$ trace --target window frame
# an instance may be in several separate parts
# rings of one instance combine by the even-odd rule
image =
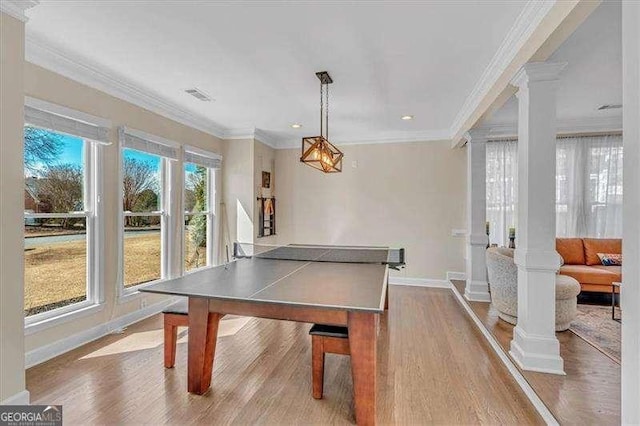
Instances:
[[[181,203],[181,241],[183,245],[186,239],[186,228],[185,224],[187,216],[206,216],[206,224],[207,228],[206,237],[206,265],[188,270],[185,265],[186,257],[186,247],[182,246],[180,262],[182,274],[185,275],[208,268],[210,268],[216,265],[217,242],[216,234],[217,225],[216,196],[217,174],[215,168],[208,167],[191,161],[182,161],[183,181]],[[185,207],[186,193],[186,173],[185,166],[191,164],[206,168],[206,185],[207,205],[205,210],[197,212],[191,211],[187,211]],[[212,157],[216,154],[210,153]]]
[[[171,213],[172,185],[173,177],[177,164],[181,163],[180,159],[173,159],[160,154],[126,146],[124,142],[124,134],[128,134],[147,141],[153,144],[162,145],[178,150],[180,145],[166,139],[133,129],[122,127],[119,130],[119,179],[118,218],[119,222],[118,229],[118,264],[117,293],[118,303],[125,303],[140,296],[139,290],[147,286],[168,280],[174,277],[171,254],[176,246],[172,236],[173,218]],[[125,287],[124,267],[125,263],[124,242],[124,223],[125,217],[137,217],[160,217],[161,223],[161,255],[160,263],[161,275],[159,279],[154,280],[127,287]],[[160,210],[148,212],[125,212],[123,206],[124,184],[124,151],[128,149],[160,157],[160,180],[159,203]]]
[[[31,123],[25,119],[25,127],[30,126],[77,138],[83,141],[84,168],[83,179],[83,210],[66,213],[31,213],[23,212],[23,219],[33,218],[40,219],[79,217],[85,218],[86,240],[86,300],[25,317],[24,323],[26,335],[69,321],[75,318],[99,311],[104,308],[104,283],[103,264],[104,236],[103,177],[103,157],[102,148],[110,142],[94,140],[87,137]],[[110,121],[41,100],[25,97],[25,105],[42,111],[46,113],[88,124],[99,128],[108,129],[112,126]]]

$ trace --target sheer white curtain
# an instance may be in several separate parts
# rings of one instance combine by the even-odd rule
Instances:
[[[557,139],[556,209],[556,236],[569,237],[621,238],[622,234],[622,172],[623,152],[622,135],[603,135],[599,136],[565,137]],[[500,245],[508,245],[508,227],[517,227],[517,140],[487,142],[487,220],[490,224],[490,242]]]
[[[603,135],[599,136],[558,138],[556,187],[557,201],[557,236],[566,236],[608,238],[622,238],[622,193],[623,189],[622,174],[623,152],[622,135]]]
[[[487,207],[486,218],[490,225],[490,243],[502,246],[508,245],[508,232],[510,227],[516,227],[517,183],[517,140],[508,140],[494,141],[487,143],[486,152],[487,179],[486,184]]]

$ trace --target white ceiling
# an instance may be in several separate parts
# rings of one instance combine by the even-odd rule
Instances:
[[[440,1],[318,1],[301,3],[273,1],[250,2],[154,1],[102,1],[44,0],[28,12],[27,36],[104,73],[138,88],[164,102],[232,133],[242,133],[242,129],[257,128],[275,140],[298,140],[302,136],[316,135],[319,129],[319,84],[315,71],[328,70],[336,82],[331,86],[330,115],[330,134],[333,141],[377,140],[408,135],[448,136],[454,119],[524,7],[526,0],[506,0],[450,2]],[[200,102],[182,91],[197,86],[216,100],[210,103]],[[413,114],[414,121],[402,121],[399,116]],[[296,131],[289,127],[295,121],[304,127]],[[611,97],[602,96],[597,102],[612,102]]]
[[[557,97],[557,113],[559,121],[571,128],[571,125],[584,126],[591,124],[605,127],[614,123],[621,123],[622,109],[598,111],[598,107],[604,104],[622,104],[622,71],[621,2],[608,0],[602,3],[587,19],[559,48],[547,61],[552,62],[567,62],[568,64],[561,76]],[[516,123],[518,113],[517,100],[514,95],[483,125],[488,127]]]

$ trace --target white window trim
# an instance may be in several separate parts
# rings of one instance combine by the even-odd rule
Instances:
[[[49,328],[100,312],[105,308],[105,303],[95,303],[88,301],[84,301],[46,312],[25,318],[25,335],[30,335]],[[50,312],[57,312],[56,316],[44,316]]]
[[[181,254],[181,271],[183,275],[216,266],[218,245],[219,241],[218,232],[217,195],[216,187],[219,183],[218,178],[217,169],[206,167],[207,173],[207,196],[208,204],[205,211],[197,212],[189,212],[184,209],[184,199],[186,185],[184,168],[185,164],[189,164],[189,162],[183,162],[182,166],[183,180],[181,195],[181,241],[185,242],[185,232],[184,225],[186,216],[201,215],[205,215],[207,219],[206,265],[201,267],[192,269],[187,271],[185,268],[185,247],[182,247]],[[185,151],[194,153],[216,159],[222,159],[222,156],[189,146],[185,146]]]
[[[86,300],[26,317],[24,321],[26,335],[55,326],[73,319],[95,313],[104,308],[103,262],[104,228],[102,197],[103,192],[102,167],[102,143],[93,141],[82,137],[84,145],[84,211],[80,212],[58,213],[25,213],[24,218],[52,218],[85,217],[87,258],[86,271]]]
[[[157,156],[161,159],[161,181],[162,189],[159,193],[162,210],[150,212],[125,212],[122,207],[122,202],[124,171],[124,149],[136,149],[125,146],[123,137],[119,137],[119,161],[118,172],[119,204],[118,259],[117,290],[117,303],[122,304],[141,297],[139,290],[147,286],[165,281],[173,277],[171,257],[176,245],[171,233],[172,221],[170,207],[173,192],[171,182],[174,171],[181,163],[180,159],[172,159],[153,153],[149,154]],[[161,220],[161,278],[125,288],[124,277],[124,216],[159,216]],[[136,137],[178,149],[181,145],[167,139],[130,128],[120,127],[120,136],[126,133]]]

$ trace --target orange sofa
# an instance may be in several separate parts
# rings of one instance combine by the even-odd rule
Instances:
[[[573,277],[580,283],[582,291],[611,293],[611,286],[613,282],[622,282],[621,266],[603,266],[597,253],[622,254],[622,239],[570,238],[556,238],[556,251],[562,256],[564,263],[559,270],[560,274]]]

